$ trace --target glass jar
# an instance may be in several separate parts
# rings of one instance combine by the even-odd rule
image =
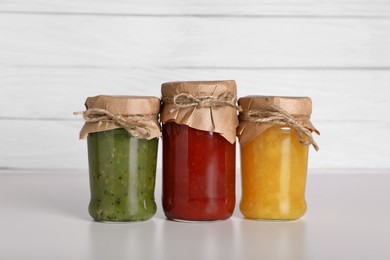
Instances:
[[[162,84],[163,104],[161,119],[163,123],[163,178],[162,201],[164,212],[168,219],[187,221],[210,221],[227,219],[233,214],[235,203],[235,130],[238,125],[236,107],[236,87],[234,81],[210,81],[208,82],[178,82],[166,83]]]
[[[240,204],[240,210],[245,217],[252,219],[281,220],[292,220],[300,218],[306,211],[305,189],[308,160],[308,145],[312,144],[317,147],[311,136],[312,131],[318,132],[310,122],[311,106],[311,98],[275,97],[252,97],[240,98],[239,103],[243,109],[240,113],[240,125],[238,129],[238,135],[240,139],[242,183],[242,198]]]
[[[83,113],[86,121],[80,135],[82,139],[87,136],[91,199],[89,206],[89,213],[96,221],[109,222],[117,222],[138,221],[150,219],[156,213],[156,205],[154,196],[158,141],[160,134],[159,125],[157,121],[157,114],[159,110],[159,99],[152,97],[127,97],[98,96],[87,99],[86,106],[88,110]]]

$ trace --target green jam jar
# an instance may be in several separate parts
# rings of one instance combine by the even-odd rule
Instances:
[[[86,104],[87,109],[83,114],[86,122],[80,134],[80,138],[87,138],[91,198],[89,206],[89,213],[95,221],[108,222],[118,222],[141,221],[149,219],[156,213],[156,205],[154,196],[158,141],[160,134],[160,128],[157,119],[160,102],[158,98],[150,97],[128,97],[98,96],[87,99]]]

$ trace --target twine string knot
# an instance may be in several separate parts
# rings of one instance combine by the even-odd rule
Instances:
[[[286,111],[276,106],[272,106],[274,111],[264,110],[250,110],[246,112],[239,115],[240,119],[246,121],[256,123],[266,123],[280,125],[286,125],[296,130],[299,142],[305,145],[312,145],[317,152],[320,148],[314,140],[312,135],[312,131],[303,125],[304,121],[309,120],[305,117],[295,117],[290,114]]]
[[[163,97],[163,102],[172,103],[173,107],[170,111],[171,113],[184,108],[194,107],[199,108],[212,107],[229,106],[234,108],[239,111],[241,111],[240,107],[236,105],[236,98],[234,94],[230,92],[220,94],[219,96],[202,96],[196,97],[190,94],[186,93],[181,93],[176,95],[172,98],[167,97]]]
[[[85,121],[89,123],[99,123],[99,126],[103,122],[110,122],[115,124],[125,129],[134,137],[143,139],[151,136],[151,131],[148,125],[141,121],[157,120],[156,116],[148,115],[130,115],[126,116],[114,114],[104,109],[98,108],[91,108],[81,112],[74,112],[74,115],[82,115]]]

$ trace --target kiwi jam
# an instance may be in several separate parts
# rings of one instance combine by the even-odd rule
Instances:
[[[139,221],[149,219],[156,213],[156,205],[154,195],[158,141],[158,138],[147,140],[133,137],[124,129],[120,128],[101,132],[90,133],[88,136],[88,146],[91,199],[89,206],[89,213],[96,221],[109,222],[116,222]]]

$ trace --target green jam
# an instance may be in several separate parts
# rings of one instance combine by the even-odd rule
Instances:
[[[149,140],[134,138],[125,129],[116,129],[107,131],[88,134],[88,148],[91,200],[89,206],[89,213],[96,221],[109,222],[116,222],[139,221],[146,220],[152,217],[156,211],[156,206],[154,195],[157,156],[158,138]]]

